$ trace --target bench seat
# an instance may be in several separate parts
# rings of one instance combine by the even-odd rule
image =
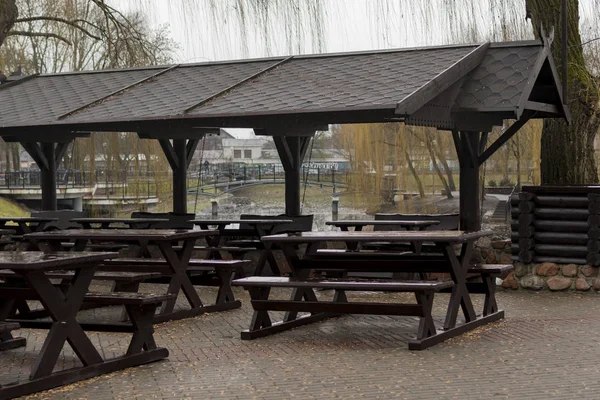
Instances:
[[[126,305],[143,306],[151,304],[158,305],[163,302],[175,297],[174,295],[168,294],[154,294],[122,292],[88,292],[84,298],[84,302],[105,305]]]
[[[0,322],[0,350],[6,350],[26,346],[26,338],[16,337],[18,338],[13,337],[11,332],[20,328],[20,324],[13,322]]]
[[[413,292],[418,291],[438,292],[445,289],[450,288],[454,285],[452,281],[389,281],[362,279],[308,279],[302,280],[285,277],[246,277],[248,278],[238,279],[233,281],[233,286],[252,287],[265,287],[308,288],[361,291]]]
[[[163,259],[137,258],[117,258],[110,260],[106,260],[101,267],[103,271],[110,270],[120,270],[124,269],[128,270],[142,268],[146,271],[169,273],[169,267],[167,261]],[[190,259],[187,270],[190,272],[210,271],[220,269],[240,269],[250,264],[251,260],[223,260],[201,259]]]
[[[478,273],[488,275],[501,275],[514,269],[514,266],[511,264],[475,264],[468,267],[468,273]]]
[[[435,343],[439,338],[432,340],[438,334],[431,313],[435,293],[454,287],[453,281],[389,281],[347,278],[335,279],[304,279],[284,277],[266,277],[256,276],[234,280],[233,285],[243,287],[249,291],[254,312],[249,329],[241,332],[241,339],[247,340],[265,336],[342,314],[397,315],[419,317],[419,324],[416,341],[410,348],[421,349]],[[348,301],[346,291],[414,292],[417,304],[364,302]],[[293,288],[291,300],[269,299],[270,289],[275,288]],[[334,289],[335,293],[332,301],[318,300],[313,289]],[[272,323],[269,311],[285,312],[284,321]],[[299,316],[300,312],[311,314]]]
[[[232,254],[241,253],[245,253],[258,250],[256,247],[251,247],[229,246],[221,246],[217,247],[201,246],[195,246],[193,251],[205,252],[209,251],[214,252],[219,251],[227,252]],[[176,251],[181,251],[183,246],[175,246],[172,248]]]
[[[97,271],[94,275],[94,280],[107,281],[138,282],[161,276],[161,273],[145,272],[121,272]],[[52,279],[60,279],[71,280],[74,276],[74,271],[52,271],[45,274]],[[0,278],[16,278],[20,276],[10,270],[0,270]]]

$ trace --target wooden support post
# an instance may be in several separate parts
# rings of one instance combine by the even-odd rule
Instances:
[[[180,213],[187,213],[187,166],[188,168],[187,158],[186,139],[173,139],[173,148],[174,154],[177,160],[177,164],[173,171],[172,180],[173,178],[173,212]]]
[[[300,215],[301,209],[300,193],[301,169],[302,164],[311,136],[275,136],[274,141],[285,172],[285,199],[286,203],[285,208],[287,215],[292,216]]]
[[[42,210],[47,211],[54,211],[57,209],[56,178],[56,167],[58,162],[56,148],[56,143],[20,142],[23,147],[35,161],[41,172]],[[59,152],[59,156],[62,156],[66,145],[62,143]]]
[[[55,143],[42,143],[41,148],[47,162],[47,168],[42,168],[41,171],[42,206],[42,210],[47,211],[53,211],[57,210],[56,164],[55,149]]]
[[[479,165],[478,155],[480,140],[480,136],[478,132],[462,132],[457,143],[457,153],[461,155],[459,156],[460,166],[460,197],[459,201],[460,213],[460,229],[467,231],[477,231],[481,229],[480,187]]]

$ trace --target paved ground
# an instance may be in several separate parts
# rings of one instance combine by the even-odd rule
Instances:
[[[507,319],[421,352],[408,352],[406,341],[416,329],[415,319],[399,317],[344,316],[253,341],[240,341],[238,332],[248,325],[251,313],[248,307],[248,297],[240,290],[235,291],[246,305],[241,309],[158,325],[156,331],[158,344],[167,347],[172,352],[168,360],[103,376],[29,397],[43,399],[192,399],[225,398],[230,399],[339,398],[474,399],[491,398],[565,398],[596,399],[600,397],[600,363],[598,358],[600,322],[599,297],[593,294],[509,292],[499,292],[499,303],[506,311]],[[27,374],[31,362],[42,342],[46,331],[22,330],[16,332],[28,339],[28,347],[0,353],[0,383],[7,383]],[[105,355],[117,354],[125,350],[128,340],[126,334],[92,333],[92,340],[100,345]],[[363,293],[358,295],[388,302],[395,295]],[[436,315],[441,317],[448,297],[440,295],[436,303]],[[88,317],[104,317],[119,310],[88,311]],[[70,348],[61,359],[64,366],[74,365]],[[200,294],[205,297],[214,293],[201,290]]]

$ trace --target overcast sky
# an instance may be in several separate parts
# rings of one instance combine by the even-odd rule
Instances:
[[[274,15],[265,32],[253,30],[241,37],[239,22],[234,11],[220,12],[212,18],[207,17],[206,9],[199,8],[209,0],[107,0],[120,10],[130,11],[137,8],[147,15],[150,23],[154,27],[161,25],[167,26],[173,39],[181,46],[175,55],[175,62],[196,62],[292,54],[365,50],[432,45],[459,42],[472,42],[468,33],[462,38],[449,37],[447,32],[466,31],[476,22],[476,33],[479,39],[502,40],[500,29],[493,21],[498,21],[498,16],[490,13],[489,3],[496,14],[511,6],[515,10],[505,24],[517,31],[516,38],[527,39],[532,37],[532,30],[529,23],[525,22],[525,0],[452,0],[459,4],[463,2],[461,22],[451,22],[444,7],[445,0],[323,0],[325,7],[323,46],[319,49],[312,45],[311,32],[305,29],[294,47],[281,38],[287,37],[279,16]],[[581,28],[584,38],[600,36],[600,10],[593,6],[600,4],[600,0],[580,0]],[[234,4],[237,0],[218,0],[219,5]],[[458,30],[449,28],[450,23],[460,26]],[[426,4],[430,7],[415,7],[416,3]],[[302,3],[307,0],[294,0]]]
[[[376,0],[323,0],[326,6],[324,46],[321,51],[333,52],[430,45],[444,43],[444,15],[440,13],[444,0],[390,0],[391,7],[384,9],[376,9]],[[181,46],[176,55],[176,62],[187,62],[230,59],[275,55],[319,52],[317,48],[311,46],[310,33],[305,31],[306,38],[302,45],[291,48],[280,39],[285,35],[281,24],[272,24],[267,31],[272,48],[266,49],[263,32],[251,34],[246,38],[246,48],[240,44],[244,42],[240,37],[237,20],[232,12],[219,15],[212,25],[199,9],[204,0],[109,0],[113,5],[124,10],[141,9],[149,18],[150,23],[154,26],[165,25],[170,29],[172,37]],[[433,4],[440,3],[439,7],[433,6],[427,15],[419,14],[416,8],[407,8],[406,4],[416,2]],[[479,26],[491,26],[490,21],[486,21],[490,16],[483,12],[477,17]],[[429,28],[425,28],[423,19],[437,19]],[[475,8],[488,1],[504,1],[502,0],[477,0]],[[522,3],[523,15],[524,20],[524,0],[506,0],[511,2]],[[382,14],[387,14],[386,23],[382,22]],[[228,0],[219,0],[225,4]]]

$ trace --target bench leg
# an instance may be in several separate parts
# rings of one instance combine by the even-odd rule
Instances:
[[[417,340],[419,340],[432,336],[436,334],[436,330],[432,316],[432,310],[434,295],[433,293],[429,293],[417,292],[415,294],[417,302],[421,307],[423,314],[420,319],[419,324],[417,335]]]
[[[112,292],[124,292],[137,293],[139,290],[140,282],[117,282],[113,283]],[[126,308],[124,307],[121,313],[120,321],[125,322],[129,320],[129,317]]]
[[[272,322],[267,310],[254,310],[252,318],[250,325],[249,331],[253,331],[272,326]],[[264,288],[251,288],[249,291],[252,300],[268,300],[270,292],[269,286]]]
[[[26,339],[19,337],[15,338],[11,332],[4,332],[0,334],[0,350],[5,350],[12,349],[25,346],[26,344]]]
[[[496,293],[496,288],[495,281],[496,277],[491,275],[483,275],[482,278],[485,291],[485,298],[484,303],[483,316],[487,316],[494,313],[498,312],[498,307],[495,295]]]
[[[215,304],[222,304],[228,302],[235,301],[235,297],[231,285],[231,283],[234,272],[234,268],[214,268],[220,282],[220,284]]]
[[[127,305],[125,307],[133,326],[133,335],[127,351],[126,355],[132,355],[140,353],[145,350],[145,351],[152,350],[157,348],[153,335],[154,331],[153,326],[153,319],[157,306],[155,303],[141,306]]]

